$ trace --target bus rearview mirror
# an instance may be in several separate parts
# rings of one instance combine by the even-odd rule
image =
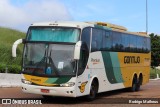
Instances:
[[[12,57],[16,57],[16,50],[18,45],[24,42],[24,40],[23,39],[20,39],[16,40],[12,46]]]
[[[75,60],[79,60],[80,59],[80,55],[81,49],[82,41],[78,41],[75,46],[74,54],[74,58]]]

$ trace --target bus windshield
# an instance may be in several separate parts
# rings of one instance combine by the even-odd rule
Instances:
[[[76,61],[75,62],[73,55],[74,57],[74,45],[53,44],[37,43],[26,43],[25,46],[24,54],[23,65],[24,71],[22,72],[26,73],[38,75],[55,76],[74,76],[76,71],[75,69]]]
[[[27,34],[27,41],[41,41],[56,42],[63,42],[76,43],[78,41],[80,33],[80,30],[76,28],[60,27],[30,27]]]

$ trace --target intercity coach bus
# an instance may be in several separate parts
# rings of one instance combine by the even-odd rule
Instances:
[[[131,91],[138,91],[141,85],[145,84],[149,81],[151,54],[150,41],[150,37],[146,34],[142,32],[129,32],[125,27],[103,22],[64,22],[54,21],[56,22],[42,23],[38,23],[32,24],[29,28],[25,39],[20,39],[16,41],[13,45],[12,49],[12,53],[13,57],[16,57],[16,49],[18,44],[23,43],[24,45],[23,57],[22,61],[22,88],[23,92],[43,95],[43,97],[58,96],[68,97],[72,97],[87,96],[91,101],[95,98],[97,93],[99,93],[118,89],[127,88],[131,89]]]

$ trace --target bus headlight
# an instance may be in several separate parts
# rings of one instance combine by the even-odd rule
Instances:
[[[71,87],[75,85],[75,83],[73,82],[67,82],[69,83],[61,84],[59,85],[62,87]]]
[[[21,79],[22,83],[26,84],[30,84],[29,85],[33,83],[24,79]]]

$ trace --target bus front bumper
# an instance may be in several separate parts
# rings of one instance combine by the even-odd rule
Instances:
[[[23,84],[22,82],[22,91],[26,93],[38,94],[43,95],[55,96],[68,97],[76,97],[76,92],[75,87],[53,87],[39,86],[33,85]]]

